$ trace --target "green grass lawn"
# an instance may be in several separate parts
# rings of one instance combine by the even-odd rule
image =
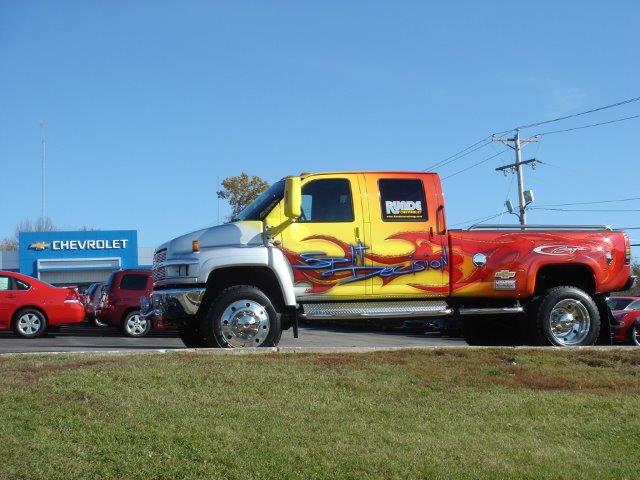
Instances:
[[[564,478],[569,479],[640,478],[640,350],[566,351],[496,349],[490,350],[457,349],[453,350],[403,351],[362,354],[278,354],[238,356],[192,353],[106,357],[86,356],[0,358],[0,478],[64,479],[300,478],[443,478]]]

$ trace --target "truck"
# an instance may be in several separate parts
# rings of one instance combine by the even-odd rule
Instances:
[[[287,177],[273,184],[228,223],[182,235],[162,245],[153,253],[153,292],[143,303],[143,316],[158,315],[178,328],[184,344],[189,347],[241,348],[278,346],[283,330],[291,329],[296,337],[301,319],[390,319],[442,317],[461,323],[464,339],[471,345],[527,344],[569,347],[611,342],[610,313],[605,302],[609,294],[632,286],[630,239],[625,233],[606,226],[478,225],[465,229],[447,229],[444,196],[439,175],[425,172],[353,172],[312,173]]]

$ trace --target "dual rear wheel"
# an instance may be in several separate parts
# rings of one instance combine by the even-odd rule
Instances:
[[[580,289],[569,286],[561,286],[550,289],[528,305],[526,316],[520,318],[492,319],[473,318],[464,320],[463,329],[465,340],[471,345],[517,345],[560,346],[565,347],[586,346],[595,344],[600,334],[601,322],[599,310],[592,297]]]

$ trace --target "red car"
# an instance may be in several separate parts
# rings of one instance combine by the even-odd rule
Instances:
[[[152,281],[151,272],[147,270],[120,270],[112,273],[104,287],[100,304],[96,312],[97,319],[111,326],[119,328],[124,335],[132,337],[141,337],[147,335],[152,328],[163,329],[161,324],[153,325],[151,320],[141,316],[140,311],[140,298],[150,294],[152,289]]]
[[[77,290],[73,288],[58,288],[28,276],[12,272],[0,271],[0,330],[14,330],[17,335],[24,338],[34,338],[42,335],[47,328],[60,325],[80,323],[84,321],[85,312]]]
[[[640,300],[635,297],[611,297],[608,301],[611,309],[611,300],[617,301],[624,298],[625,303],[622,309],[612,309],[612,313],[618,324],[613,326],[613,338],[614,342],[629,343],[640,347]],[[628,303],[625,302],[630,299]]]

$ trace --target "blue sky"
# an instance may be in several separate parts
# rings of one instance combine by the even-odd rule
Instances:
[[[640,96],[639,2],[586,2],[402,2],[174,2],[8,1],[0,3],[0,186],[4,199],[0,207],[0,237],[12,234],[16,222],[40,214],[40,120],[45,120],[48,148],[47,213],[60,228],[71,229],[86,225],[102,229],[138,229],[141,245],[155,245],[178,234],[218,222],[218,203],[214,193],[221,178],[246,171],[271,181],[303,171],[354,169],[422,170],[495,131]],[[548,137],[524,151],[527,158],[535,155],[549,164],[526,172],[526,185],[535,191],[537,205],[612,199],[640,196],[638,148],[640,119]],[[515,202],[515,184],[492,169],[514,159],[508,153],[445,181],[449,224],[499,212],[507,195]],[[535,223],[606,223],[618,226],[640,226],[639,212],[532,212],[528,218]],[[640,101],[630,105],[539,128],[546,131],[640,114]],[[500,145],[489,145],[441,169],[446,176],[502,150]],[[640,209],[640,201],[590,207]],[[640,230],[631,236],[640,242]],[[220,204],[222,218],[228,207]]]

